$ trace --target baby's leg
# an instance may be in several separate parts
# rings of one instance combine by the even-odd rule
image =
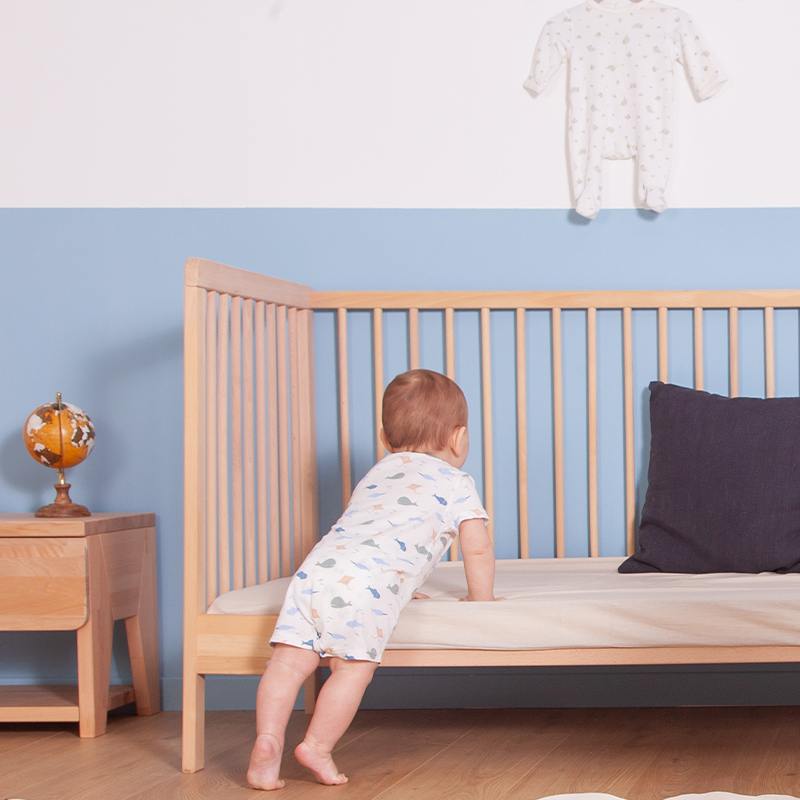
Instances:
[[[331,658],[331,675],[321,689],[305,739],[295,748],[295,756],[299,762],[313,771],[318,781],[324,784],[340,784],[347,782],[347,777],[339,772],[332,758],[332,750],[349,726],[358,708],[365,690],[378,666],[376,662]]]
[[[274,645],[274,651],[259,685],[257,696],[257,737],[251,756],[247,776],[248,784],[254,788],[267,790],[283,788],[284,782],[278,778],[284,740],[285,730],[299,690],[305,681],[319,665],[320,657],[313,651],[279,643]]]

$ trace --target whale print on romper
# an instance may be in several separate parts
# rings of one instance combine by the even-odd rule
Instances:
[[[600,209],[602,193],[602,160],[637,158],[637,199],[642,207],[660,212],[666,209],[665,193],[670,170],[673,144],[673,123],[672,116],[676,62],[682,64],[696,98],[703,101],[716,93],[727,79],[686,12],[648,0],[599,4],[592,0],[553,17],[543,29],[536,48],[529,77],[523,85],[534,96],[543,91],[564,60],[569,63],[568,140],[571,180],[577,213],[593,219]]]
[[[461,522],[473,518],[488,519],[470,475],[431,455],[407,452],[390,454],[373,467],[355,489],[344,514],[311,551],[291,581],[271,642],[289,644],[340,658],[379,661],[400,614],[454,540]],[[375,497],[376,491],[381,494],[379,503]]]

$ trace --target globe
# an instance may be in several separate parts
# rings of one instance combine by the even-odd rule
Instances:
[[[87,414],[75,405],[58,401],[39,406],[27,419],[23,431],[26,448],[32,457],[46,466],[62,470],[79,464],[88,456],[93,447],[95,439],[95,431],[92,423]]]
[[[37,408],[26,420],[23,431],[26,448],[32,457],[44,465],[58,470],[58,481],[55,485],[56,497],[54,503],[39,508],[34,514],[38,517],[61,517],[92,516],[86,506],[74,503],[69,496],[70,484],[65,481],[64,470],[82,462],[92,450],[95,439],[95,430],[87,414],[75,405],[62,402],[61,394],[57,393],[56,402],[45,404]]]

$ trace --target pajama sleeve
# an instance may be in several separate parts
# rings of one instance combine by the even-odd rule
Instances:
[[[705,45],[695,25],[685,12],[679,12],[677,17],[678,47],[677,60],[684,66],[691,86],[698,100],[705,100],[717,93],[727,80],[727,76],[723,72],[720,65]]]
[[[562,28],[559,24],[560,20],[552,19],[544,27],[536,47],[529,76],[522,86],[534,97],[543,91],[566,57],[567,49],[564,40]]]
[[[484,508],[477,491],[474,481],[471,476],[463,473],[455,485],[452,497],[452,501],[449,505],[449,512],[448,527],[452,526],[453,531],[457,532],[461,522],[470,519],[478,518],[488,521],[489,517]]]

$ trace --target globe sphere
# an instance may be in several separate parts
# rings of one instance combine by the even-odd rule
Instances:
[[[23,431],[26,448],[33,458],[46,466],[57,469],[65,469],[81,463],[91,452],[95,439],[95,432],[93,424],[85,412],[73,404],[55,402],[40,406],[26,420]]]

